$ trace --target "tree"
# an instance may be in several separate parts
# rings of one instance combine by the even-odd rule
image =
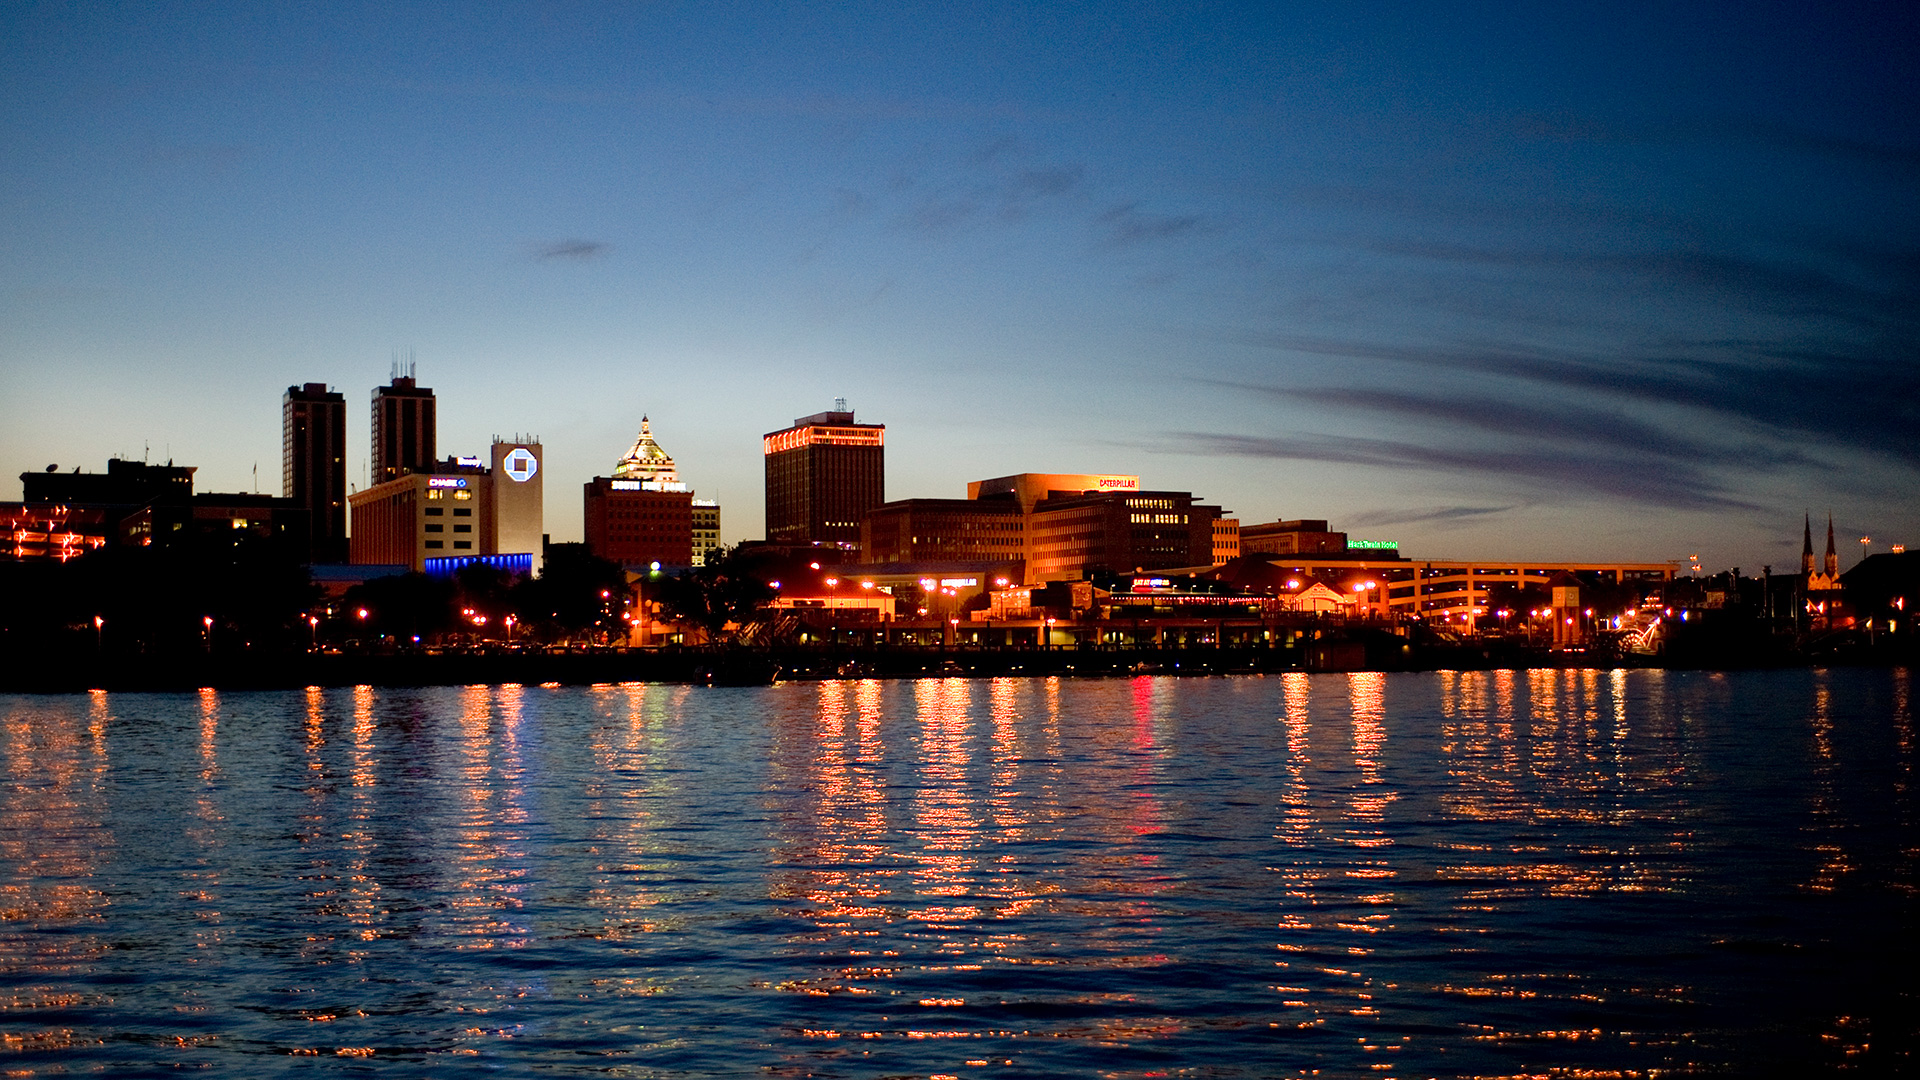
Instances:
[[[524,623],[543,625],[548,633],[563,636],[592,629],[613,630],[627,590],[625,573],[618,564],[591,554],[584,544],[551,544],[547,548],[541,573],[514,586],[510,601]]]
[[[775,591],[767,579],[765,561],[743,553],[737,547],[716,549],[708,554],[705,564],[650,587],[651,596],[677,618],[705,629],[708,642],[722,641],[727,624],[743,624],[753,620],[760,609],[775,597]]]
[[[365,621],[368,631],[377,636],[392,636],[398,641],[409,642],[414,638],[428,639],[453,627],[457,617],[455,584],[449,579],[430,577],[418,572],[370,580],[348,589],[343,599],[347,610],[355,620],[359,609],[369,612]]]

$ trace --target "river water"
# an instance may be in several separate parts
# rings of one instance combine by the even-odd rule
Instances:
[[[1539,1076],[1895,1072],[1915,1065],[1917,891],[1915,685],[1904,669],[1772,672],[1546,671],[1195,678],[848,681],[742,688],[530,686],[0,698],[0,1066],[8,1075],[335,1072],[407,1075],[994,1077]]]

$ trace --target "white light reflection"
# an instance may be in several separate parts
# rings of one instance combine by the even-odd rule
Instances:
[[[1281,680],[1287,751],[1277,836],[1288,856],[1272,869],[1283,884],[1275,991],[1283,1007],[1298,1016],[1289,1026],[1304,1029],[1377,1017],[1375,980],[1362,966],[1374,951],[1375,935],[1393,930],[1397,901],[1392,884],[1398,873],[1384,851],[1393,843],[1385,827],[1385,811],[1398,796],[1386,783],[1383,758],[1387,742],[1385,676],[1373,672],[1331,677],[1288,673]],[[1361,1038],[1358,1047],[1369,1070],[1391,1070],[1399,1040]],[[1334,678],[1345,679],[1344,709],[1331,689]],[[1344,725],[1348,739],[1335,738]]]
[[[523,831],[527,820],[525,767],[519,738],[525,689],[516,683],[497,687],[471,686],[462,689],[461,734],[461,777],[468,801],[455,822],[449,907],[453,914],[450,930],[456,937],[455,948],[466,950],[525,945],[531,931],[519,914],[525,905],[529,876]]]
[[[76,1044],[76,1032],[66,1027],[26,1032],[21,1017],[99,1005],[106,1000],[100,992],[80,989],[110,947],[97,930],[106,925],[111,901],[95,881],[115,856],[116,836],[107,823],[112,788],[109,734],[116,719],[107,693],[92,691],[84,717],[61,702],[13,697],[0,720],[0,968],[11,976],[0,1010],[9,1021],[5,1044],[14,1052],[62,1051]]]

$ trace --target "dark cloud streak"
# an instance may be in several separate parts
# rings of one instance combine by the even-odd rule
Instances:
[[[533,245],[533,256],[540,261],[564,260],[585,261],[601,258],[612,251],[611,246],[603,242],[590,240],[570,239]]]
[[[1381,526],[1436,522],[1462,522],[1497,516],[1520,508],[1521,503],[1499,506],[1442,506],[1416,507],[1368,512],[1348,516],[1345,520],[1348,525],[1361,528]]]
[[[1185,451],[1224,456],[1309,461],[1403,470],[1410,469],[1480,477],[1501,476],[1524,480],[1544,494],[1598,495],[1676,510],[1747,510],[1757,508],[1699,469],[1653,456],[1609,455],[1562,450],[1531,449],[1522,451],[1432,447],[1404,441],[1319,435],[1280,437],[1187,433],[1179,436]]]
[[[1595,394],[1614,399],[1682,406],[1779,437],[1808,436],[1920,467],[1920,441],[1911,437],[1920,427],[1920,350],[1893,341],[1882,351],[1840,351],[1836,345],[1792,344],[1731,340],[1678,343],[1664,350],[1612,355],[1488,345],[1392,345],[1275,334],[1253,340],[1279,350],[1347,359],[1385,361],[1504,377],[1538,387]],[[1556,400],[1535,390],[1527,395],[1532,400]]]

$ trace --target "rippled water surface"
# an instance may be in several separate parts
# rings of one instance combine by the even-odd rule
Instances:
[[[7,1074],[348,1071],[640,1076],[1621,1076],[1847,1070],[1882,1076],[1914,1064],[1916,878],[1914,685],[1906,671],[1701,673],[1545,671],[1110,681],[948,679],[713,689],[645,685],[0,698],[0,1066]]]

